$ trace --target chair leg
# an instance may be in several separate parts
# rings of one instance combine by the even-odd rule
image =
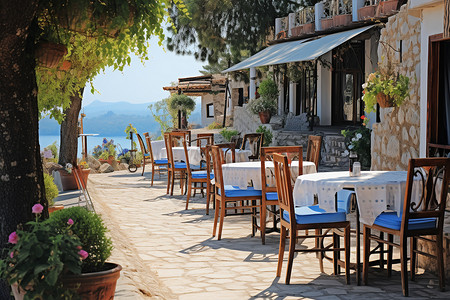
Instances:
[[[411,237],[410,240],[410,271],[411,281],[415,281],[416,266],[417,258],[417,254],[415,251],[417,248],[417,240],[415,237]]]
[[[402,288],[403,294],[406,298],[409,295],[408,286],[407,265],[408,265],[407,258],[407,236],[403,236],[399,239],[401,239],[400,244],[400,250],[401,270],[401,274]]]
[[[286,276],[286,283],[287,285],[290,284],[290,280],[292,269],[294,256],[295,252],[296,236],[297,234],[296,229],[290,229],[289,249],[288,258],[288,262]]]
[[[171,190],[170,194],[171,196],[173,195],[174,185],[175,178],[176,172],[174,171],[172,172],[171,183]]]
[[[436,245],[437,253],[436,251],[437,261],[438,266],[439,286],[441,291],[445,291],[445,272],[444,268],[443,243],[443,239],[442,230],[436,237]]]
[[[380,269],[383,270],[384,268],[384,243],[379,243],[380,250],[379,263]],[[383,240],[384,240],[384,234],[385,233],[381,232],[379,234],[380,239]]]
[[[224,199],[223,198],[220,204],[220,217],[219,224],[218,241],[219,239],[220,241],[222,232],[224,219],[225,215],[225,210],[226,203]]]
[[[350,284],[350,246],[351,248],[350,241],[350,225],[348,225],[345,229],[344,237],[345,251],[345,268],[346,284]]]
[[[146,163],[145,158],[143,158],[142,171],[141,176],[143,176],[145,168],[145,161]]]
[[[340,272],[338,266],[339,255],[339,251],[338,250],[334,250],[333,253],[333,265],[334,275],[338,275]],[[339,238],[335,232],[333,232],[333,248],[335,249],[339,248]],[[323,257],[323,253],[322,256]],[[321,259],[323,260],[323,258]],[[323,263],[322,264],[323,266]]]
[[[196,190],[197,186],[197,184],[198,183],[194,182],[194,192],[193,197],[197,196],[196,195],[196,192],[197,188]],[[188,184],[189,186],[189,183]]]
[[[168,175],[167,184],[167,190],[166,194],[169,194],[170,185],[172,173],[169,169],[168,171]]]
[[[324,273],[323,261],[324,257],[324,252],[322,251],[317,252],[318,255],[320,272],[323,273]],[[324,239],[323,237],[317,237],[315,243],[316,241],[316,248],[319,249],[323,249],[324,245],[323,243]],[[315,235],[322,235],[322,229],[315,229]]]
[[[192,179],[188,178],[188,188],[187,192],[186,207],[185,209],[188,210],[189,199],[192,191],[192,185],[191,180]],[[195,188],[194,190],[194,195],[195,193]]]
[[[387,260],[387,269],[388,277],[391,277],[392,275],[392,268],[393,250],[393,246],[389,245],[388,246],[388,250],[387,255],[388,253]],[[392,234],[388,234],[388,240],[391,244],[393,241],[393,236]]]
[[[209,215],[210,198],[211,196],[211,187],[210,183],[207,183],[207,187],[206,190],[207,188],[206,197],[206,215]]]
[[[368,227],[364,225],[363,232],[363,251],[364,255],[363,264],[363,281],[365,285],[368,285],[368,271],[369,267],[370,249],[370,239],[371,229]]]
[[[287,234],[286,229],[287,228],[282,225],[281,224],[280,233],[279,251],[278,256],[278,263],[277,268],[276,277],[280,277],[282,268],[284,253],[285,249],[286,235]]]
[[[154,176],[155,171],[155,167],[153,163],[152,164],[152,169],[151,173],[152,171],[151,186],[153,186]]]
[[[213,235],[214,238],[216,234],[217,225],[219,214],[219,205],[221,204],[217,203],[216,202],[216,206],[214,218]],[[216,197],[215,201],[219,201],[220,200]]]
[[[266,209],[266,205],[261,205],[260,218],[260,223],[259,228],[260,226],[261,237],[262,245],[265,245],[265,237],[266,219],[266,213],[267,213]]]

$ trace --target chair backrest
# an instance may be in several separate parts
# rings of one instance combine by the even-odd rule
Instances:
[[[205,146],[209,144],[209,145],[213,145],[214,143],[214,133],[200,133],[198,134],[196,139],[197,143],[197,147],[204,147],[202,144],[203,141],[207,142]]]
[[[446,203],[448,192],[448,184],[450,168],[450,158],[419,158],[415,159],[410,159],[408,170],[406,190],[403,207],[402,226],[401,230],[405,234],[408,230],[408,224],[410,219],[432,218],[436,218],[436,227],[430,233],[442,232],[443,228]],[[419,192],[415,189],[413,190],[413,185],[418,185]]]
[[[167,157],[169,165],[169,167],[173,166],[174,165],[173,162],[172,148],[171,145],[170,132],[165,132],[164,134],[164,138],[166,149]]]
[[[187,142],[185,138],[181,138],[181,142],[183,146],[185,155],[185,160],[187,172],[189,174],[191,174],[191,171],[189,159]]]
[[[241,139],[240,134],[236,135],[235,135],[230,138],[230,143],[234,143],[236,148],[240,148],[242,143],[242,137]]]
[[[139,135],[141,134],[136,133],[136,135],[138,139],[141,150],[142,153],[145,158],[145,155],[148,154],[147,150],[145,146],[141,136]]]
[[[233,143],[224,143],[220,144],[214,145],[217,146],[221,149],[222,149],[221,156],[221,160],[222,164],[225,164],[226,162],[226,157],[227,153],[231,151],[232,159],[232,163],[236,162],[235,161],[235,144]]]
[[[211,146],[213,145],[206,145],[204,153],[205,154],[206,168],[208,177],[206,178],[211,178],[210,175],[212,171],[213,167],[212,154],[212,150]]]
[[[191,131],[189,130],[177,129],[173,129],[172,133],[177,132],[181,132],[186,134],[187,135],[186,137],[188,145],[189,146],[191,146],[191,142],[192,140],[191,135]]]
[[[249,150],[253,151],[252,152],[252,155],[248,157],[251,159],[259,159],[260,155],[260,151],[263,144],[263,140],[264,138],[263,133],[250,133],[244,135],[240,149],[243,150],[245,149],[247,141],[248,141],[249,146]]]
[[[277,192],[277,186],[268,186],[267,181],[268,176],[273,176],[273,174],[267,174],[266,165],[266,161],[273,161],[273,155],[278,154],[287,155],[289,161],[298,160],[299,166],[298,170],[298,174],[292,174],[295,175],[295,179],[299,176],[303,174],[303,150],[302,146],[279,146],[275,147],[261,147],[261,174],[262,192],[263,196],[268,192]]]
[[[211,147],[211,151],[213,163],[214,173],[215,186],[216,188],[222,190],[222,194],[224,195],[223,188],[224,187],[222,171],[223,157],[223,151],[219,146],[215,145]]]
[[[275,171],[276,184],[278,192],[278,202],[280,209],[280,216],[283,216],[283,211],[285,210],[289,212],[290,224],[292,229],[296,223],[294,208],[292,188],[291,179],[288,160],[287,156],[279,154],[273,154],[274,169]]]
[[[150,155],[151,163],[154,163],[154,159],[153,152],[151,144],[151,140],[150,136],[148,132],[143,133],[144,136],[146,141],[147,147],[147,149]]]
[[[322,139],[322,136],[317,136],[309,135],[308,138],[307,152],[306,159],[308,161],[314,162],[316,166],[316,172],[318,169],[319,162],[320,160],[320,155]]]

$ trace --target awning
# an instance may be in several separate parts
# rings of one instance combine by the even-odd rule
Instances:
[[[310,39],[281,43],[270,46],[241,62],[221,72],[224,73],[255,67],[288,63],[313,60],[330,51],[360,34],[374,27],[374,25],[364,27],[332,34],[324,36],[314,40]]]

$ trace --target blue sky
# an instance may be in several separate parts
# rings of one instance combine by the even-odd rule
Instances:
[[[89,84],[85,90],[83,100],[83,106],[87,105],[96,99],[105,102],[116,102],[123,101],[135,103],[145,103],[158,101],[169,96],[169,93],[161,88],[168,85],[172,82],[176,82],[179,77],[187,77],[200,75],[200,70],[202,70],[202,66],[208,64],[205,62],[196,61],[193,56],[181,56],[169,51],[158,45],[156,37],[150,41],[148,60],[143,65],[138,57],[132,56],[131,64],[125,68],[123,72],[115,71],[111,68],[106,69],[104,73],[99,74],[94,80],[94,86],[100,93],[91,94]]]

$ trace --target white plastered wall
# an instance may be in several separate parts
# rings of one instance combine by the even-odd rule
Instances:
[[[331,113],[332,105],[332,72],[329,66],[323,66],[320,62],[318,63],[317,72],[318,77],[317,82],[317,113],[320,119],[320,125],[325,126],[331,125],[332,121],[332,111]],[[332,59],[331,51],[322,56],[321,59],[327,63],[331,65]]]
[[[202,126],[205,127],[212,123],[215,120],[214,117],[207,118],[207,104],[213,103],[213,95],[211,94],[206,94],[208,95],[203,95],[201,98],[201,110]]]
[[[424,8],[421,15],[421,47],[420,82],[420,157],[425,157],[426,155],[427,115],[427,93],[428,71],[428,44],[430,35],[438,34],[443,32],[444,7],[443,3],[436,6]]]

